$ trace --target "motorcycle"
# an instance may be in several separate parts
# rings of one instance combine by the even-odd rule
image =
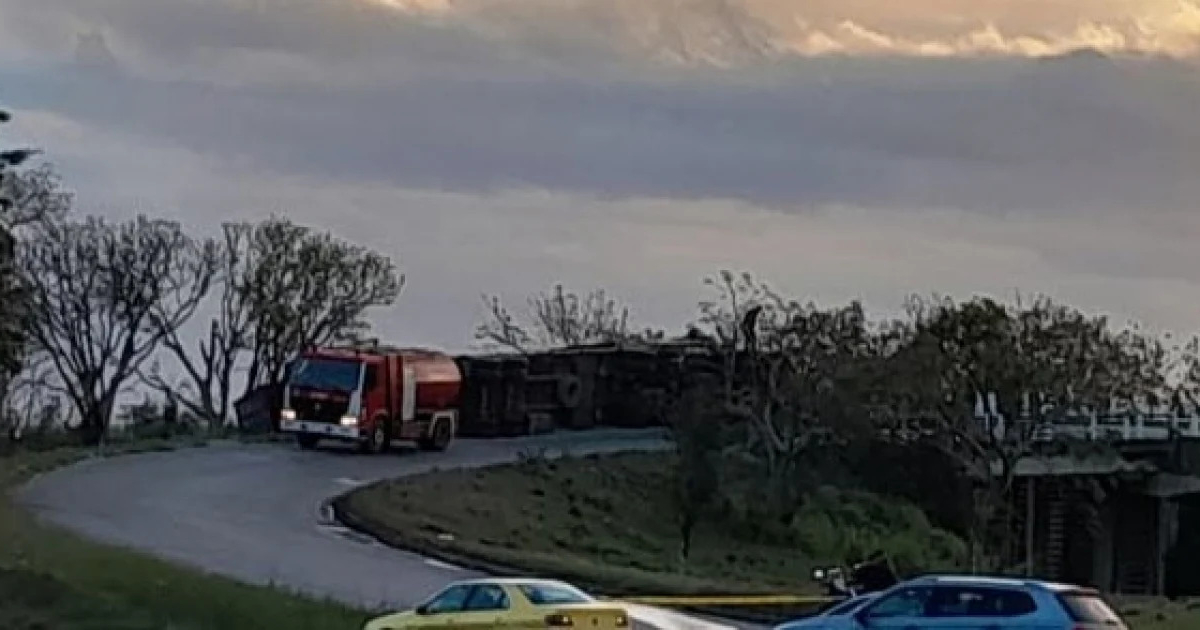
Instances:
[[[829,566],[813,568],[812,579],[825,587],[827,596],[839,598],[839,601],[865,594],[886,590],[900,581],[887,558],[877,554],[872,559],[849,566]],[[833,601],[825,607],[838,603]]]

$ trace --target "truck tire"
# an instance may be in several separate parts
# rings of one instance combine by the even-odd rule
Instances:
[[[575,408],[580,404],[582,397],[582,384],[579,378],[572,374],[565,374],[559,377],[557,388],[557,395],[560,405],[567,408]]]
[[[446,451],[454,437],[454,423],[452,418],[441,418],[436,420],[430,430],[429,435],[422,437],[418,442],[418,446],[422,451],[441,452]]]
[[[386,452],[390,447],[391,438],[390,423],[385,417],[377,419],[371,432],[367,439],[360,444],[360,449],[363,453],[370,454],[380,454]]]
[[[301,449],[310,450],[316,447],[320,439],[318,436],[312,434],[300,433],[296,435],[296,442]]]

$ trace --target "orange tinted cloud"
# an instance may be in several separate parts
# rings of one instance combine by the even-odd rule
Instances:
[[[560,26],[599,25],[665,59],[726,64],[748,56],[847,54],[854,55],[969,56],[985,55],[1036,56],[1055,55],[1081,48],[1187,57],[1200,53],[1200,3],[1196,0],[1071,0],[1052,3],[1038,0],[790,0],[504,0],[366,0],[412,13],[433,13],[461,18],[487,28],[531,32],[547,28],[547,20]]]

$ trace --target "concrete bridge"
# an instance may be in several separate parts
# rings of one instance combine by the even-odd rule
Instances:
[[[1034,427],[1033,441],[1047,445],[1064,440],[1107,442],[1114,447],[1108,452],[1053,454],[1030,455],[1017,462],[1014,504],[1019,507],[1016,521],[1010,524],[1019,533],[1021,552],[1034,574],[1093,585],[1110,592],[1160,595],[1183,587],[1196,578],[1179,574],[1171,558],[1194,553],[1200,543],[1200,415],[1136,412],[1076,415]],[[1003,430],[1004,418],[976,410],[980,421]]]

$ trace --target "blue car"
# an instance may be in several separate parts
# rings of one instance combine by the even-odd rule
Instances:
[[[844,615],[824,615],[805,620],[809,625],[798,626],[804,630],[1128,630],[1128,626],[1095,589],[1035,580],[973,576],[939,575],[921,577],[903,582],[876,594],[873,600]]]
[[[843,617],[851,615],[862,607],[876,598],[879,593],[869,593],[852,597],[840,602],[816,615],[784,623],[777,626],[773,630],[805,630],[826,627],[822,624],[831,617]]]

